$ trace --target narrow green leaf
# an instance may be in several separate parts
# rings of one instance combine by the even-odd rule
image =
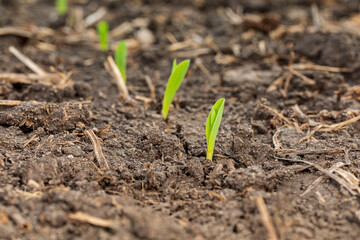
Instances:
[[[108,35],[109,27],[107,22],[105,21],[100,21],[97,26],[97,29],[99,37],[100,47],[102,51],[107,51],[108,49]]]
[[[213,152],[215,144],[216,139],[221,122],[225,102],[225,98],[221,98],[215,103],[210,112],[207,120],[206,127],[207,150],[207,159],[212,160]]]
[[[173,63],[171,73],[172,74],[177,67],[178,66],[175,58],[173,61]]]
[[[121,41],[120,41],[115,52],[115,61],[119,69],[123,79],[126,84],[127,79],[126,78],[126,73],[127,55],[127,49],[126,42],[127,41],[123,40]]]
[[[213,126],[216,116],[217,112],[216,114],[216,110],[212,109],[214,111],[211,111],[210,119],[211,121],[211,126]]]
[[[212,108],[209,115],[207,119],[206,126],[206,133],[207,145],[209,145],[209,141],[207,140],[209,140],[211,131],[213,124],[214,121],[216,116],[215,110]]]
[[[67,0],[56,0],[56,10],[59,16],[60,15],[64,15],[67,11],[67,4],[68,6]]]
[[[181,83],[185,76],[189,67],[190,61],[191,60],[186,60],[177,65],[175,60],[173,63],[172,72],[169,78],[163,99],[162,112],[163,119],[166,120],[168,114],[169,108],[176,93],[181,84]]]

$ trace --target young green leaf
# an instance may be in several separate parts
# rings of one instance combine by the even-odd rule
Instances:
[[[60,15],[64,15],[67,11],[67,0],[56,0],[56,10],[59,16]]]
[[[123,40],[121,41],[120,41],[115,52],[115,61],[120,71],[122,77],[125,83],[126,83],[126,72],[127,54],[127,47],[126,42],[127,41]]]
[[[171,74],[168,81],[163,100],[162,111],[162,115],[164,120],[166,120],[168,114],[169,108],[176,93],[181,83],[185,76],[189,67],[190,61],[191,60],[186,60],[182,62],[178,65],[175,59],[173,62]]]
[[[108,49],[108,35],[109,27],[107,22],[105,21],[100,21],[97,26],[97,29],[99,37],[100,47],[102,51],[107,51]]]
[[[175,58],[173,61],[171,73],[173,73],[177,66],[178,66]]]
[[[218,131],[221,121],[225,102],[225,98],[220,98],[214,105],[211,110],[207,119],[206,126],[206,131],[207,149],[206,158],[212,161],[213,153],[216,139]]]

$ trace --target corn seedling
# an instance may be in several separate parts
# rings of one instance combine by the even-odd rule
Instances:
[[[97,26],[97,30],[99,38],[100,46],[101,50],[103,51],[107,51],[108,49],[108,35],[109,27],[107,22],[105,21],[100,21]]]
[[[64,15],[67,11],[67,0],[56,0],[56,10],[59,16],[60,15]]]
[[[124,41],[120,41],[115,52],[115,61],[120,71],[122,77],[124,81],[125,84],[127,80],[126,77],[126,70],[127,52],[127,48],[126,41],[122,40]]]
[[[164,120],[166,120],[168,114],[169,108],[176,93],[180,85],[186,74],[189,67],[190,61],[191,60],[186,60],[182,62],[178,65],[175,59],[173,62],[171,74],[168,80],[163,100],[162,111],[162,116]]]
[[[216,139],[218,131],[221,121],[225,102],[225,98],[220,98],[214,105],[211,110],[207,119],[206,126],[206,133],[207,147],[206,158],[212,161],[213,153]]]

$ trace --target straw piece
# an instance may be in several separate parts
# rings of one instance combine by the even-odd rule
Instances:
[[[11,46],[10,45],[9,50],[10,52],[22,62],[29,68],[34,72],[39,75],[42,76],[46,75],[47,73],[42,69],[35,63],[29,58],[23,54],[18,50],[15,47]]]
[[[125,99],[129,98],[129,95],[128,90],[123,79],[119,70],[112,57],[110,56],[107,57],[107,62],[109,66],[109,69],[107,69],[113,78],[114,79],[119,91],[120,91]]]
[[[265,226],[268,232],[269,238],[271,240],[278,240],[277,234],[274,226],[272,222],[271,218],[264,201],[262,197],[261,196],[257,196],[255,200],[256,200],[256,204],[261,216],[263,223]]]
[[[90,139],[93,145],[95,156],[98,162],[100,167],[102,170],[106,170],[110,169],[107,161],[103,154],[101,146],[98,138],[92,130],[89,130],[85,129],[84,131],[86,134]]]
[[[92,216],[82,212],[77,212],[73,214],[69,214],[69,219],[75,221],[83,222],[84,223],[88,223],[96,226],[108,228],[112,228],[116,226],[116,222],[112,220],[109,220],[96,217]]]

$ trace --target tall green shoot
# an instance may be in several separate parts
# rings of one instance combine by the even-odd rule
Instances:
[[[58,14],[58,15],[62,15],[66,14],[67,10],[68,3],[67,0],[56,0],[56,10]]]
[[[108,35],[109,27],[107,22],[105,21],[100,21],[97,26],[97,30],[99,38],[100,46],[101,50],[103,51],[107,51],[108,49]]]
[[[168,112],[173,99],[177,91],[180,86],[182,81],[185,77],[187,73],[190,64],[190,60],[189,59],[184,61],[179,64],[176,63],[176,58],[173,62],[171,74],[168,80],[167,86],[165,92],[163,100],[162,111],[162,116],[165,121],[167,118]]]
[[[127,41],[123,40],[121,41],[120,41],[115,52],[114,59],[115,57],[115,61],[120,71],[122,77],[124,81],[125,84],[127,80],[126,75],[127,54],[127,47],[126,42]]]
[[[220,98],[214,105],[211,110],[207,119],[206,126],[206,133],[207,147],[206,158],[212,161],[213,154],[215,143],[222,117],[224,108],[225,100],[224,98]]]

